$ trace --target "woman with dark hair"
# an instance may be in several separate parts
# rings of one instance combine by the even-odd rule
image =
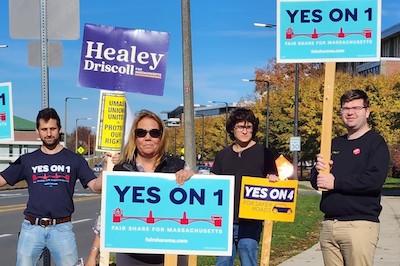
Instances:
[[[262,229],[262,221],[257,220],[243,219],[238,217],[240,194],[242,176],[248,176],[266,178],[273,182],[278,181],[277,170],[272,152],[268,149],[259,144],[254,140],[258,129],[259,121],[251,110],[244,108],[238,108],[232,111],[226,123],[226,129],[234,143],[220,151],[217,155],[211,170],[212,174],[227,175],[234,175],[235,179],[235,186],[233,240],[232,256],[217,257],[216,266],[233,266],[235,257],[237,252],[242,265],[250,266],[254,266],[258,265],[258,246]]]
[[[152,172],[175,173],[177,182],[180,186],[191,177],[194,173],[180,158],[164,154],[167,146],[167,134],[165,125],[160,117],[148,110],[142,110],[137,114],[129,133],[129,138],[121,153],[119,158],[113,170],[118,171]],[[164,264],[164,254],[145,254],[117,253],[116,256],[118,266],[129,265],[145,265],[160,266]],[[95,264],[99,249],[99,238],[96,232],[96,238],[93,244],[93,248],[85,265],[89,266]],[[187,256],[179,256],[178,260],[178,264],[183,265],[187,264]],[[99,232],[99,227],[95,231]]]

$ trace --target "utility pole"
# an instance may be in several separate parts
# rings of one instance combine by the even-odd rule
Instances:
[[[182,20],[182,29],[183,65],[183,83],[184,113],[184,154],[186,163],[194,170],[196,166],[195,136],[194,121],[194,108],[193,85],[192,55],[191,32],[190,2],[191,0],[182,0],[181,4]]]
[[[40,33],[41,55],[41,73],[42,95],[42,109],[49,107],[49,94],[48,81],[49,83],[48,74],[48,48],[47,25],[47,0],[40,0]],[[49,251],[47,247],[43,250],[43,266],[49,266],[51,263],[51,256]]]
[[[196,167],[195,133],[194,122],[194,107],[193,84],[192,52],[191,37],[191,28],[190,5],[190,0],[181,0],[182,31],[183,64],[183,78],[184,118],[184,151],[185,161],[194,172]],[[197,265],[197,256],[189,255],[189,266]],[[177,258],[174,258],[175,266]],[[165,260],[169,260],[168,256]],[[170,265],[167,262],[166,265]]]
[[[41,54],[41,73],[42,95],[42,108],[49,108],[49,89],[48,85],[49,81],[48,74],[48,47],[47,24],[47,0],[40,0],[40,32]]]

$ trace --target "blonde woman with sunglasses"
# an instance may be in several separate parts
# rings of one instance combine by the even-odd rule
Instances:
[[[129,133],[129,138],[120,155],[120,157],[113,170],[118,171],[152,172],[171,173],[176,173],[176,181],[180,186],[191,177],[195,173],[180,158],[166,154],[165,150],[167,146],[167,136],[166,127],[161,118],[151,111],[145,110],[140,110],[137,114]],[[164,254],[133,254],[117,253],[116,257],[118,266],[131,265],[138,265],[142,266],[146,265],[159,266],[164,265]],[[91,266],[96,264],[89,264],[89,262],[95,263],[95,259],[98,252],[98,248],[99,240],[97,233],[93,246],[93,251],[85,265]],[[178,256],[178,266],[187,265],[187,256]]]

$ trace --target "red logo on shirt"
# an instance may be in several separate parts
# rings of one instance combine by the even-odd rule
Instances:
[[[361,151],[360,148],[357,148],[353,150],[353,154],[356,155],[360,154]]]

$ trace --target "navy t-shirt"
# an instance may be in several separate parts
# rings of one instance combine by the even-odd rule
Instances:
[[[9,185],[13,185],[20,181],[26,180],[28,187],[29,197],[24,214],[34,217],[43,217],[56,218],[69,217],[74,212],[73,195],[74,190],[77,179],[80,180],[84,188],[87,188],[88,182],[96,178],[94,174],[83,157],[66,149],[62,149],[59,153],[49,155],[44,153],[39,149],[35,151],[21,156],[5,170],[1,174],[5,179]]]

